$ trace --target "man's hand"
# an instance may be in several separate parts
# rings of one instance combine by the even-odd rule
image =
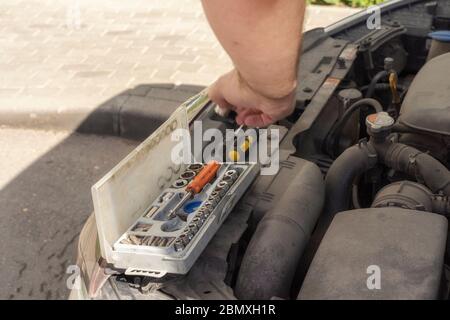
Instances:
[[[239,125],[243,124],[252,127],[265,127],[277,121],[282,119],[291,114],[294,108],[295,96],[295,86],[294,84],[292,92],[283,97],[268,97],[252,89],[239,74],[236,69],[222,76],[209,88],[208,93],[211,100],[218,104],[220,108],[231,109],[237,113],[236,121]]]
[[[220,42],[234,63],[235,69],[222,77],[210,87],[209,92],[210,98],[222,108],[229,108],[237,111],[237,123],[260,127],[266,126],[289,115],[293,110],[297,73],[297,66],[302,34],[302,27],[306,0],[202,0],[204,9],[211,26]]]

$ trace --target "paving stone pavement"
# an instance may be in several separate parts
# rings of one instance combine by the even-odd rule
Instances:
[[[74,110],[92,110],[107,99],[131,87],[145,83],[180,83],[207,85],[214,81],[218,76],[231,68],[231,62],[215,38],[206,21],[199,0],[69,0],[65,1],[49,0],[2,0],[0,4],[0,111],[37,111],[47,110],[59,112]],[[355,11],[350,9],[310,6],[306,20],[306,29],[327,25]]]
[[[0,210],[0,299],[66,299],[69,293],[66,283],[70,274],[66,272],[68,267],[74,264],[77,251],[78,234],[92,210],[90,187],[132,150],[136,147],[137,142],[109,136],[96,136],[73,133],[11,128],[0,128],[0,201],[1,205]]]

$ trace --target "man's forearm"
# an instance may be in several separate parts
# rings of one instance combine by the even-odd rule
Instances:
[[[292,92],[296,85],[297,63],[302,32],[303,18],[305,7],[305,0],[202,0],[203,6],[209,21],[216,35],[224,48],[230,56],[238,72],[249,87],[265,96],[273,98],[283,97]]]

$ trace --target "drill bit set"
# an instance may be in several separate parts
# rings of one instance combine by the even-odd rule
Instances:
[[[139,273],[148,275],[148,271],[156,272],[160,276],[167,273],[182,274],[187,272],[246,190],[258,173],[258,165],[251,163],[219,163],[214,161],[207,164],[196,163],[186,166],[185,170],[175,178],[171,185],[167,188],[143,211],[139,217],[115,243],[113,248],[119,264],[125,266],[129,273]]]

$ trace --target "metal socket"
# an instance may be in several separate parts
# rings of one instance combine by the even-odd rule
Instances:
[[[152,236],[150,236],[146,237],[142,238],[142,240],[136,245],[148,246],[151,240],[152,240]]]
[[[190,231],[194,234],[197,233],[198,229],[198,227],[196,223],[190,223],[188,226]]]
[[[215,191],[219,192],[220,196],[222,196],[228,191],[230,186],[228,182],[221,180],[217,185],[215,189]]]
[[[210,196],[211,197],[216,198],[220,198],[220,196],[219,192],[215,191],[213,191]]]
[[[196,172],[199,172],[204,166],[203,164],[199,163],[194,163],[196,164],[192,164],[187,167],[187,171],[188,170]]]
[[[224,176],[222,180],[223,181],[224,181],[230,184],[230,185],[234,183],[235,179],[234,180],[232,176]]]
[[[167,237],[155,237],[158,238],[154,245],[154,246],[161,247],[166,247],[169,240],[169,238]]]
[[[220,196],[218,197],[222,197],[226,192],[224,188],[216,186],[214,190],[214,192],[215,192]]]
[[[210,216],[210,212],[208,211],[204,211],[203,213],[202,211],[201,218],[206,221],[209,216]]]
[[[211,213],[213,209],[213,208],[212,204],[208,201],[207,200],[199,211],[200,214],[206,219]]]
[[[194,232],[188,228],[186,229],[185,229],[183,234],[187,237],[186,238],[188,241],[189,242],[191,241],[194,235]]]
[[[146,245],[151,246],[155,246],[157,242],[159,239],[160,238],[156,236],[154,237],[149,237],[149,239],[147,239],[146,244]]]
[[[237,170],[232,169],[227,171],[226,171],[224,175],[224,181],[226,177],[230,177],[232,181],[235,181],[237,179],[238,175],[238,174]]]
[[[213,207],[216,207],[219,202],[220,202],[222,197],[221,196],[220,192],[216,191],[213,191],[209,197],[207,201],[211,203]]]
[[[183,250],[185,247],[185,246],[182,240],[181,239],[177,239],[174,244],[174,247],[175,251],[179,252]]]
[[[184,172],[180,175],[180,177],[181,179],[190,180],[194,178],[196,176],[196,172],[189,170]]]
[[[216,185],[219,187],[225,188],[229,187],[229,183],[225,181],[221,180],[223,181],[221,181]]]
[[[199,230],[201,226],[202,226],[203,222],[201,218],[202,217],[197,216],[192,219],[192,223],[196,225]]]
[[[202,220],[202,225],[208,216],[207,210],[206,212],[203,207],[197,212],[197,216]]]
[[[213,205],[210,201],[205,201],[204,205],[203,206],[205,209],[205,211],[212,212],[214,206]]]
[[[178,240],[182,242],[184,246],[188,244],[190,240],[189,239],[187,235],[185,234],[187,233],[184,233],[180,235],[178,239]]]
[[[151,229],[152,225],[147,223],[138,222],[133,228],[132,231],[137,232],[147,232]]]
[[[144,237],[133,235],[129,235],[128,238],[130,240],[131,244],[137,245],[141,245],[144,239]]]
[[[209,202],[214,206],[216,206],[220,200],[220,198],[219,197],[215,197],[211,196],[208,198],[208,202]]]
[[[201,212],[199,212],[196,217],[198,218],[200,225],[204,225],[202,224],[204,223],[206,219],[204,217],[204,212],[199,213]]]
[[[189,182],[185,179],[179,179],[175,181],[172,185],[173,188],[181,188],[185,187],[188,183]]]
[[[203,225],[208,217],[207,217],[202,213],[203,214],[199,214],[198,218],[201,224]]]

